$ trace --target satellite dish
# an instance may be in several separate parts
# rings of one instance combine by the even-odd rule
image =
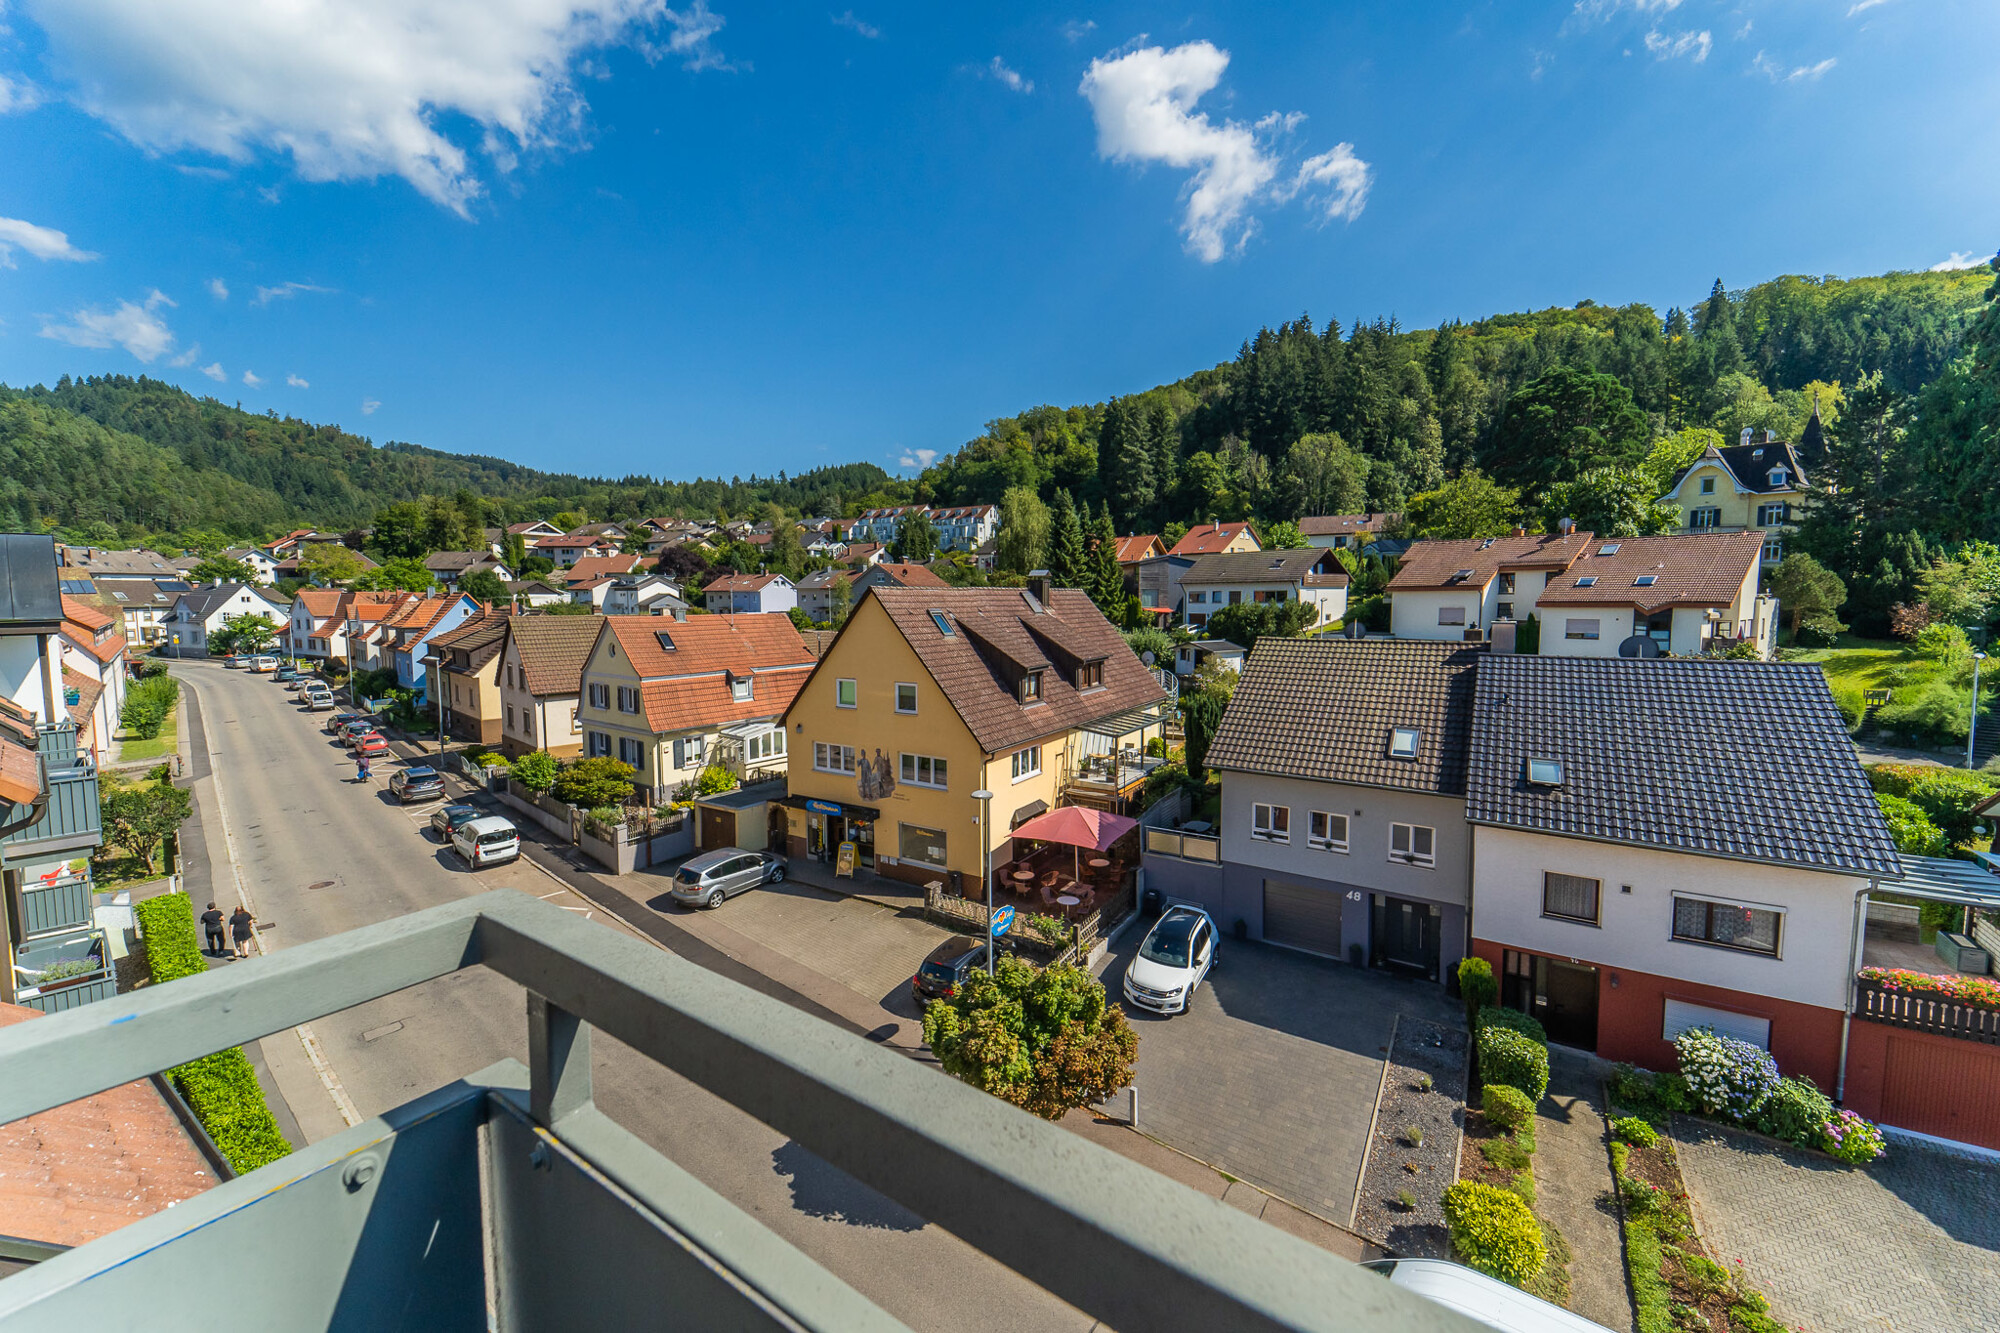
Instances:
[[[1141,655],[1143,663],[1150,668],[1156,663],[1156,654],[1150,650],[1146,650]]]
[[[1656,639],[1647,634],[1634,634],[1620,643],[1618,649],[1618,655],[1622,658],[1638,658],[1653,659],[1661,656],[1661,649]]]

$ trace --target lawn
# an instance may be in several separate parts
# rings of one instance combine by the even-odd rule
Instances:
[[[1851,728],[1858,724],[1864,705],[1863,693],[1872,690],[1892,690],[1896,708],[1884,712],[1882,720],[1886,730],[1919,733],[1911,738],[1925,744],[1963,744],[1970,703],[1969,679],[1952,679],[1938,660],[1918,654],[1911,645],[1893,640],[1874,640],[1842,635],[1834,649],[1785,649],[1783,661],[1819,664]],[[1938,690],[1946,694],[1930,701],[1936,706],[1907,719],[1895,715]],[[1990,701],[2000,670],[1982,675],[1981,693]]]
[[[157,843],[153,850],[155,868],[149,872],[138,857],[105,848],[107,855],[92,862],[92,876],[94,891],[108,892],[121,888],[150,882],[164,877],[160,848]]]
[[[180,708],[177,704],[156,737],[150,740],[127,737],[120,741],[119,762],[125,763],[164,759],[174,754],[177,747],[177,727]]]

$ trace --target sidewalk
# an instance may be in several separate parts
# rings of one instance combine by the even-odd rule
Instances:
[[[1570,1309],[1611,1329],[1631,1333],[1634,1318],[1624,1259],[1622,1233],[1610,1198],[1615,1185],[1610,1166],[1607,1125],[1603,1113],[1603,1063],[1565,1050],[1552,1052],[1550,1085],[1536,1121],[1537,1154],[1535,1160],[1538,1212],[1568,1240],[1572,1252]]]

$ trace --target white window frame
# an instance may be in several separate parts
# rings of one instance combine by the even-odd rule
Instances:
[[[813,767],[815,771],[848,775],[856,773],[856,753],[853,747],[824,742],[814,742]]]
[[[1388,755],[1392,758],[1410,760],[1417,758],[1421,748],[1421,728],[1394,726],[1390,730],[1388,745]],[[1404,735],[1408,735],[1410,739],[1407,750],[1399,748],[1399,738]]]
[[[899,714],[915,715],[918,711],[918,688],[915,682],[896,682],[894,686],[894,711]],[[908,707],[904,706],[904,691],[908,692]]]
[[[616,692],[618,712],[635,715],[641,711],[640,690],[635,686],[618,686]]]
[[[1349,819],[1346,815],[1320,811],[1310,811],[1308,820],[1307,847],[1343,854],[1349,853]],[[1334,831],[1337,825],[1337,837]]]
[[[1010,761],[1013,782],[1018,783],[1040,775],[1042,771],[1041,746],[1037,745],[1023,748],[1012,753]]]
[[[900,754],[899,767],[900,780],[904,785],[920,787],[936,790],[948,790],[948,761],[941,757],[904,752]]]
[[[858,708],[858,681],[853,678],[837,678],[835,682],[836,690],[836,707],[849,709]]]
[[[1288,844],[1290,840],[1289,825],[1290,806],[1261,803],[1252,803],[1251,838],[1274,843]]]
[[[1601,618],[1577,618],[1569,617],[1565,619],[1564,636],[1565,640],[1583,641],[1592,641],[1599,640],[1601,636]],[[1589,626],[1588,631],[1580,627]]]
[[[1451,607],[1439,606],[1437,624],[1441,627],[1465,627],[1467,611],[1463,605]]]
[[[745,742],[745,759],[758,762],[766,760],[785,757],[787,752],[785,731],[780,728],[775,728],[760,735],[748,738]]]
[[[749,675],[730,677],[731,698],[733,702],[748,702],[754,698],[754,677]]]
[[[621,762],[628,764],[637,772],[643,773],[646,768],[646,753],[647,747],[644,742],[630,737],[618,737],[618,756]],[[627,758],[629,746],[629,753],[635,757]]]
[[[1436,831],[1434,827],[1392,822],[1389,827],[1389,847],[1388,860],[1424,868],[1436,868]],[[1419,841],[1428,841],[1429,852],[1417,851]],[[1400,850],[1396,847],[1400,833],[1405,848]]]
[[[608,757],[611,752],[611,739],[608,733],[593,731],[586,732],[586,757]]]
[[[587,685],[589,706],[596,709],[609,710],[611,706],[610,686],[604,684],[592,682]]]

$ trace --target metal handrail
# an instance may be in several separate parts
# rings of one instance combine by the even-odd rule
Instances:
[[[603,1121],[590,1096],[588,1031],[593,1026],[716,1094],[837,1167],[1100,1320],[1121,1328],[1174,1330],[1395,1329],[1418,1333],[1472,1333],[1479,1326],[1303,1241],[977,1090],[642,941],[604,929],[516,891],[501,890],[283,950],[273,955],[0,1030],[0,1123],[6,1123],[478,964],[528,988],[532,1115],[559,1142]]]

